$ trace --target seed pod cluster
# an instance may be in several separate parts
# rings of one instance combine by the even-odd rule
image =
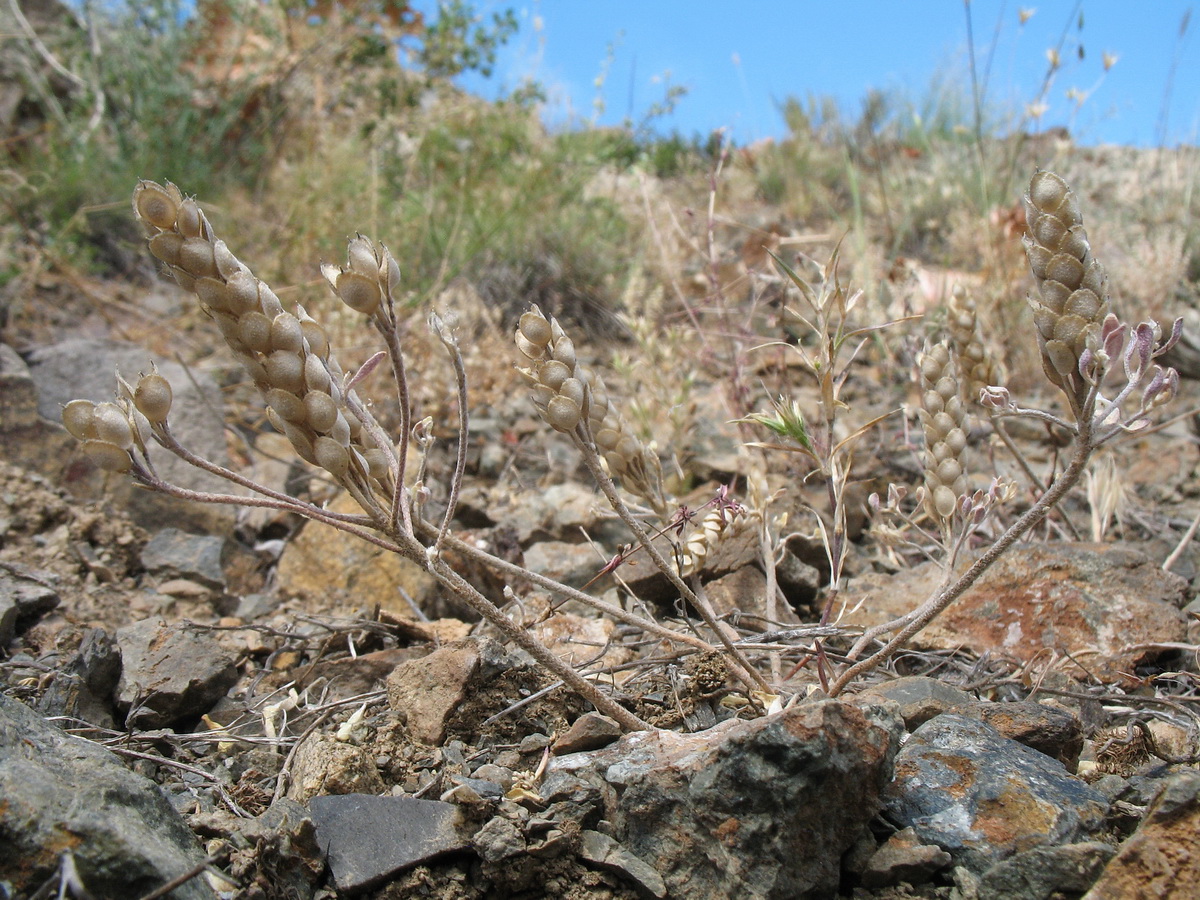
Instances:
[[[548,320],[536,306],[521,316],[515,338],[518,348],[529,364],[518,369],[532,389],[531,399],[546,422],[559,432],[568,433],[574,431],[589,414],[590,394],[587,376],[577,362],[574,344],[554,318]]]
[[[665,509],[661,470],[656,454],[635,436],[610,401],[603,380],[590,375],[577,361],[574,344],[554,318],[548,318],[535,306],[521,316],[515,337],[516,344],[527,364],[517,368],[532,389],[531,399],[545,420],[557,431],[570,433],[583,423],[613,476],[618,478],[627,490],[647,501],[660,512]]]
[[[922,392],[922,408],[919,415],[923,424],[926,448],[925,497],[926,509],[933,518],[947,525],[955,512],[959,499],[967,490],[967,479],[963,461],[969,426],[966,407],[962,399],[950,352],[945,342],[930,347],[918,362]]]
[[[990,386],[1003,384],[1003,373],[1000,364],[987,349],[978,320],[976,301],[960,286],[956,286],[949,303],[947,326],[954,352],[959,364],[960,376],[965,396],[969,401],[978,402],[981,391]]]
[[[1045,374],[1066,393],[1073,408],[1077,413],[1090,388],[1089,380],[1080,372],[1080,358],[1089,343],[1097,343],[1099,330],[1110,310],[1106,273],[1092,254],[1075,197],[1063,179],[1049,172],[1039,172],[1033,176],[1024,201],[1029,231],[1024,241],[1027,258],[1038,287],[1038,296],[1029,299],[1034,315]]]
[[[83,451],[99,468],[121,474],[129,472],[132,467],[130,452],[135,442],[135,424],[132,420],[127,402],[104,402],[98,404],[88,400],[71,400],[63,409],[62,420],[69,433],[81,442]]]
[[[348,265],[343,268],[324,263],[320,270],[336,295],[351,309],[369,316],[375,315],[383,306],[384,299],[392,297],[398,288],[400,280],[400,267],[385,246],[377,244],[359,233],[348,244]]]
[[[742,517],[735,515],[734,510],[726,509],[712,509],[702,520],[685,542],[678,562],[680,575],[687,577],[702,570],[709,556],[722,541],[741,529]]]
[[[277,296],[230,252],[193,199],[185,199],[177,187],[142,181],[133,192],[133,209],[148,234],[150,251],[164,263],[180,285],[197,296],[206,312],[215,320],[225,340],[267,401],[267,418],[291,443],[301,458],[324,469],[348,487],[389,496],[389,458],[347,403],[342,370],[331,352],[327,332],[299,306],[294,314],[284,310]],[[360,275],[372,265],[377,289],[381,271],[400,273],[393,261],[382,266],[370,242],[361,236],[351,242],[352,277],[336,280],[346,294],[365,307]],[[150,411],[142,411],[153,422],[161,401],[160,386],[147,385],[142,398]]]

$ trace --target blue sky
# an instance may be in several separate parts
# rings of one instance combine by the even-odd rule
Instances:
[[[853,118],[869,88],[901,93],[919,103],[933,95],[937,78],[944,89],[970,97],[966,14],[961,0],[832,0],[813,2],[772,0],[475,0],[475,10],[486,15],[510,7],[518,15],[520,31],[501,52],[494,78],[465,77],[463,87],[492,98],[532,78],[543,84],[550,96],[543,115],[550,125],[640,123],[654,103],[663,100],[667,82],[688,89],[671,115],[654,119],[657,131],[705,134],[724,126],[740,144],[786,133],[778,104],[788,96],[830,95]],[[1013,3],[1002,0],[975,0],[970,5],[978,73],[988,72],[987,96],[995,108],[1021,112],[1036,101],[1048,68],[1047,51],[1061,44],[1061,66],[1045,96],[1041,127],[1067,125],[1080,143],[1116,143],[1150,146],[1200,142],[1200,8],[1184,0],[1097,0]],[[436,8],[435,0],[419,0],[417,8]],[[1105,54],[1116,58],[1106,72]],[[1021,12],[1034,12],[1022,25]],[[1192,12],[1181,38],[1181,23]]]

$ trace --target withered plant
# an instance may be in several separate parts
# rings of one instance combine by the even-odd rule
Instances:
[[[601,378],[582,364],[570,334],[535,306],[522,315],[514,335],[522,374],[540,417],[575,447],[591,476],[634,539],[602,569],[607,575],[636,553],[649,559],[711,631],[711,639],[664,625],[488,553],[455,535],[455,511],[466,467],[469,409],[466,374],[456,337],[436,314],[428,318],[455,375],[458,442],[441,515],[430,515],[427,457],[433,439],[429,421],[414,411],[403,341],[406,326],[396,302],[401,273],[388,249],[359,234],[349,242],[347,265],[321,267],[332,292],[376,330],[384,347],[355,372],[343,371],[325,329],[301,306],[292,311],[227,248],[199,206],[173,186],[141,181],[133,193],[133,212],[146,231],[151,251],[184,289],[194,294],[261,393],[271,422],[306,462],[322,470],[354,499],[361,512],[340,513],[262,485],[193,453],[178,442],[171,428],[172,390],[154,369],[130,383],[119,376],[115,402],[72,401],[63,409],[63,422],[97,466],[128,475],[144,488],[194,501],[276,508],[339,529],[413,561],[564,684],[629,730],[649,727],[592,677],[567,663],[447,563],[447,551],[485,565],[509,581],[525,580],[561,599],[575,600],[688,652],[720,652],[752,701],[768,706],[783,688],[766,680],[734,630],[713,614],[698,576],[717,544],[766,510],[748,510],[723,489],[700,511],[684,508],[665,490],[659,455],[633,431]],[[850,324],[856,296],[836,282],[836,257],[814,289],[785,264],[784,271],[807,303],[809,312],[797,315],[818,337],[811,349],[799,349],[820,387],[819,409],[807,419],[797,402],[782,396],[771,413],[748,417],[788,443],[759,444],[805,455],[830,496],[830,520],[819,519],[831,570],[822,622],[806,636],[856,638],[848,658],[859,659],[830,680],[819,642],[820,673],[832,695],[888,659],[968,588],[986,568],[1043,518],[1079,480],[1096,449],[1149,424],[1151,414],[1178,391],[1178,375],[1154,362],[1179,338],[1179,322],[1165,338],[1152,321],[1131,327],[1111,312],[1104,272],[1091,253],[1074,197],[1060,177],[1045,172],[1035,175],[1025,198],[1030,231],[1025,250],[1039,290],[1030,300],[1045,374],[1066,398],[1066,414],[1018,406],[1003,387],[992,386],[978,359],[957,362],[945,344],[933,344],[919,361],[926,456],[916,510],[904,505],[904,486],[895,486],[882,506],[913,524],[942,552],[946,575],[941,587],[908,615],[860,635],[828,623],[844,574],[850,448],[879,418],[843,432],[837,422],[848,365],[865,339],[885,325]],[[953,566],[959,550],[1010,489],[997,480],[988,491],[969,491],[966,473],[968,420],[963,381],[977,386],[994,417],[1031,416],[1072,434],[1070,462],[1033,502],[962,574]],[[150,450],[153,444],[251,493],[223,494],[187,490],[159,477]],[[388,435],[356,388],[361,380],[385,361],[391,372],[399,416],[398,434]],[[760,641],[753,649],[779,650]]]
[[[1092,253],[1075,196],[1061,177],[1049,172],[1036,172],[1023,199],[1029,228],[1023,244],[1038,291],[1029,297],[1044,374],[1065,396],[1067,415],[1018,405],[1003,386],[983,386],[979,400],[996,418],[1025,417],[1048,422],[1071,435],[1069,462],[1026,510],[960,574],[953,567],[962,539],[1013,491],[996,480],[989,491],[969,492],[961,479],[964,412],[947,351],[940,345],[927,353],[921,364],[927,469],[922,502],[942,534],[945,576],[935,593],[906,616],[869,630],[855,642],[848,657],[855,659],[882,634],[894,635],[881,647],[843,671],[830,690],[835,696],[856,678],[885,662],[969,588],[1003,554],[1050,512],[1082,478],[1096,449],[1150,426],[1153,412],[1176,396],[1180,382],[1177,372],[1154,362],[1179,340],[1183,321],[1178,318],[1167,336],[1153,320],[1131,326],[1112,312],[1105,271]],[[885,505],[890,511],[900,511],[902,491],[892,490]],[[980,371],[972,365],[970,378]]]

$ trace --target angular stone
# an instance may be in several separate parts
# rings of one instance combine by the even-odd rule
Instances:
[[[1145,897],[1157,900],[1190,900],[1196,896],[1196,887],[1200,882],[1200,773],[1192,769],[1181,769],[1170,776],[1134,834],[1126,840],[1083,900],[1120,900]]]
[[[910,642],[924,649],[968,649],[977,654],[1000,653],[1028,662],[1049,648],[1070,656],[1087,656],[1087,673],[1113,682],[1166,652],[1153,645],[1185,641],[1186,624],[1182,609],[1188,582],[1160,567],[1139,551],[1119,546],[1065,543],[1019,544],[1004,555],[966,592]],[[931,596],[943,575],[937,565],[925,564],[900,573],[853,578],[843,595],[846,610],[853,609],[866,597],[860,607],[840,620],[847,625],[871,626],[903,616]]]
[[[955,710],[962,714],[986,722],[1005,736],[1041,752],[1061,762],[1069,772],[1075,773],[1083,746],[1083,728],[1079,717],[1067,709],[1034,701],[1018,701],[1001,703],[973,702]]]
[[[407,797],[383,797],[349,794],[313,798],[309,804],[319,843],[328,856],[328,864],[338,891],[349,894],[365,891],[410,868],[448,853],[466,849],[470,843],[462,832],[460,813],[453,804]]]
[[[488,820],[471,839],[472,847],[485,862],[494,863],[513,857],[525,852],[526,842],[521,830],[514,822],[502,815],[498,815]]]
[[[173,528],[164,528],[155,533],[142,550],[141,559],[143,566],[151,573],[164,578],[180,578],[197,582],[215,590],[223,591],[226,587],[225,577],[222,566],[222,556],[226,542],[224,537],[192,534]]]
[[[76,338],[34,350],[29,356],[29,370],[38,390],[38,413],[49,423],[61,423],[61,408],[72,399],[111,401],[115,395],[117,369],[131,384],[141,372],[149,372],[152,354],[135,344]],[[233,506],[195,503],[135,488],[131,479],[106,477],[80,452],[42,461],[41,472],[62,482],[71,492],[94,498],[107,491],[128,510],[140,525],[149,529],[171,526],[201,533],[225,534],[232,530],[236,515]],[[174,436],[193,453],[222,465],[228,465],[222,395],[219,386],[205,373],[168,360],[155,359],[159,371],[170,383],[174,392],[170,420]],[[241,490],[227,481],[193,466],[153,444],[149,453],[160,475],[169,483],[195,490],[234,493]]]
[[[301,803],[323,795],[375,795],[385,793],[386,787],[378,771],[374,756],[363,747],[340,741],[329,735],[317,732],[305,739],[297,749],[291,772],[291,777],[286,796]]]
[[[146,729],[170,726],[208,711],[237,680],[238,674],[233,660],[209,634],[183,623],[169,624],[159,616],[126,626],[116,632],[122,660],[122,671],[117,690],[118,711],[127,715],[126,726]]]
[[[66,716],[82,720],[102,728],[114,728],[113,707],[113,695],[120,676],[121,658],[115,640],[105,630],[92,628],[85,634],[78,651],[56,676],[39,704],[40,711],[50,716]]]
[[[930,677],[922,676],[905,676],[869,687],[850,698],[858,705],[868,704],[877,699],[891,701],[898,704],[907,729],[912,731],[939,714],[972,702],[970,695]]]
[[[541,619],[530,628],[533,634],[556,654],[572,665],[590,663],[595,667],[600,668],[623,665],[633,659],[634,652],[620,642],[615,624],[612,619],[580,615],[568,612],[558,612]]]
[[[584,860],[618,874],[632,882],[642,897],[653,898],[664,898],[667,894],[667,886],[663,879],[654,868],[607,835],[586,829],[582,834],[580,857]]]
[[[400,616],[412,617],[412,608],[405,595],[422,610],[439,592],[438,582],[415,562],[346,533],[315,522],[309,522],[294,539],[288,542],[279,561],[277,572],[279,590],[286,594],[303,594],[354,606],[370,607],[378,603],[382,610]],[[361,509],[349,494],[341,494],[328,506],[332,512],[361,514]]]
[[[561,755],[590,750],[594,750],[608,745],[620,738],[622,731],[618,723],[607,716],[593,711],[580,716],[554,743],[553,749],[556,754]]]
[[[6,344],[0,343],[0,433],[13,433],[33,426],[38,422],[37,391],[27,366],[14,349]]]
[[[605,560],[599,557],[595,549],[586,544],[557,541],[545,541],[533,545],[524,551],[524,563],[531,571],[572,587],[581,588],[598,575],[605,565]]]
[[[155,783],[129,770],[115,755],[98,745],[61,732],[20,703],[0,693],[0,869],[7,888],[27,897],[39,889],[59,868],[62,855],[70,852],[84,887],[95,897],[141,897],[183,874],[205,859],[193,835]],[[176,900],[213,900],[214,895],[204,878],[193,878],[171,892]]]
[[[914,885],[928,881],[935,872],[949,865],[952,860],[951,856],[936,845],[922,843],[912,828],[905,828],[890,837],[871,857],[862,874],[862,885],[867,888],[885,887],[904,882]]]
[[[439,648],[426,656],[400,665],[387,678],[388,704],[400,713],[413,740],[433,746],[440,745],[445,738],[448,724],[467,698],[469,692],[476,690],[498,673],[514,664],[497,641],[485,638],[464,640]]]
[[[914,829],[921,842],[937,844],[951,854],[957,863],[978,874],[1012,854],[1038,846],[1076,842],[1099,833],[1108,804],[1104,796],[1068,774],[1060,762],[1005,737],[991,726],[955,713],[944,713],[915,730],[896,758],[895,779],[886,791],[887,810],[891,820]]]
[[[996,865],[983,874],[979,883],[979,897],[1002,897],[1006,900],[1043,900],[1056,896],[1077,896],[1090,888],[1116,850],[1110,845],[1097,840],[1054,847],[1040,847],[1018,853]]]
[[[661,875],[671,896],[687,900],[724,896],[752,899],[828,896],[838,888],[840,859],[878,809],[902,725],[883,710],[864,711],[835,700],[800,705],[779,714],[748,721],[730,720],[702,733],[682,734],[667,731],[631,733],[605,749],[552,758],[542,788],[572,794],[599,780],[614,796],[607,803],[613,838]]]
[[[4,648],[15,635],[17,624],[23,620],[32,620],[56,607],[60,600],[57,592],[45,584],[34,572],[24,575],[18,566],[6,567],[0,568],[0,648]]]

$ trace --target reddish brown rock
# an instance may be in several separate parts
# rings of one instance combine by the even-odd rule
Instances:
[[[1137,831],[1127,839],[1083,900],[1190,900],[1196,896],[1200,878],[1200,771],[1185,769],[1173,775],[1151,806]]]
[[[1004,556],[911,643],[926,650],[966,648],[978,654],[1004,654],[1026,663],[1048,649],[1071,656],[1086,664],[1090,673],[1113,681],[1164,652],[1148,645],[1186,640],[1186,623],[1182,610],[1187,581],[1160,568],[1140,552],[1116,545],[1050,543],[1017,546]],[[872,574],[852,580],[845,593],[848,611],[866,597],[858,610],[843,617],[843,624],[869,626],[892,620],[910,611],[932,595],[941,578],[941,570],[930,563],[895,575]]]

